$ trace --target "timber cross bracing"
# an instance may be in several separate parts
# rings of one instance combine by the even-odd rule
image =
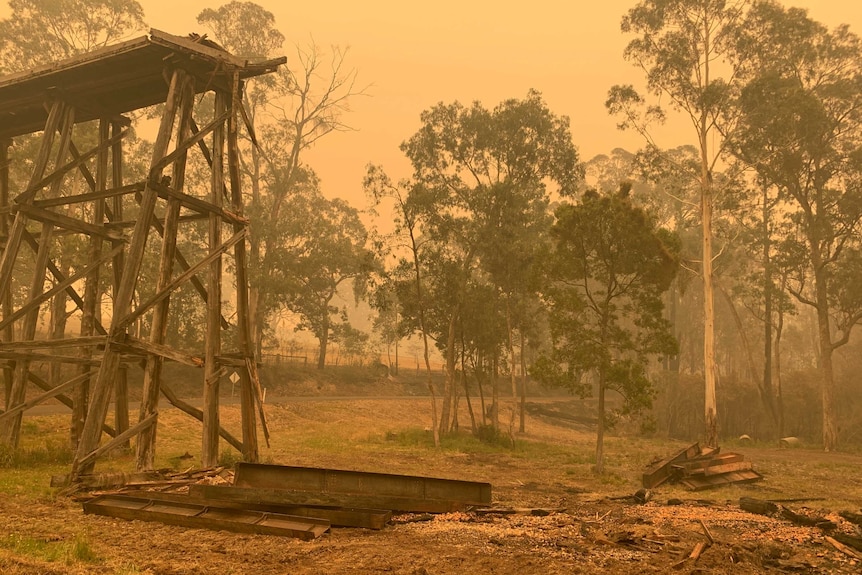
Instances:
[[[53,397],[72,408],[72,437],[77,445],[71,476],[91,472],[97,457],[137,436],[137,469],[153,468],[159,395],[203,422],[202,465],[215,465],[220,437],[242,452],[244,460],[258,460],[257,420],[268,438],[250,328],[246,243],[249,222],[243,216],[238,138],[243,80],[275,71],[285,58],[253,63],[194,40],[152,30],[149,35],[29,71],[0,78],[0,277],[0,359],[5,387],[5,404],[0,416],[0,441],[17,447],[20,437],[22,412]],[[171,295],[186,282],[194,285],[206,310],[205,349],[196,353],[166,345]],[[130,121],[122,114],[163,103],[158,131],[143,180],[124,183],[124,142],[128,141]],[[160,379],[165,359],[202,367],[204,406],[202,411],[183,402]],[[241,376],[242,439],[238,440],[219,424],[218,384],[229,367]],[[10,182],[13,138],[41,132],[34,154],[28,159],[29,181]],[[74,305],[80,326],[75,337],[65,333],[65,321],[52,323],[48,335],[38,335],[40,309],[52,305],[56,316],[65,316],[67,301]],[[126,371],[130,365],[143,367],[143,390],[138,422],[129,422]],[[185,227],[203,219],[209,223],[197,262],[181,254],[176,241],[186,235]],[[233,254],[234,290],[235,326],[222,315],[222,258]],[[148,240],[159,252],[158,276],[142,298],[138,289]],[[186,185],[186,163],[197,153],[209,171],[208,182]],[[75,235],[83,239],[76,262],[58,253],[58,236]],[[201,127],[196,123],[196,94],[215,92],[202,116],[209,118]],[[222,331],[234,329],[237,349],[222,351]],[[36,361],[53,365],[50,382],[31,370]],[[88,133],[88,149],[78,149],[76,126]],[[132,335],[129,328],[144,317],[149,331]],[[110,285],[110,300],[104,301],[99,278]],[[44,393],[26,398],[29,383],[35,384]],[[106,422],[113,396],[115,412],[113,427]],[[113,437],[102,444],[103,432]]]

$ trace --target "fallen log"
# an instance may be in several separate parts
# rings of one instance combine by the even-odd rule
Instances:
[[[823,538],[829,543],[836,549],[841,552],[853,558],[857,559],[862,560],[862,554],[858,553],[852,549],[838,541],[834,537],[827,536]]]
[[[837,525],[832,521],[822,517],[816,516],[812,517],[799,514],[786,507],[782,506],[780,516],[798,525],[817,527],[826,531],[837,529]]]
[[[740,508],[749,512],[762,515],[770,515],[779,511],[778,505],[769,501],[746,497],[742,497],[739,501]]]

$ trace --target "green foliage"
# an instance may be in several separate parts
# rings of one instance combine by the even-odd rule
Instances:
[[[219,455],[218,465],[227,468],[233,468],[237,462],[243,461],[242,454],[231,448],[223,448]]]
[[[604,423],[612,424],[612,419],[603,411],[604,390],[613,390],[624,398],[620,414],[637,413],[652,405],[652,382],[647,372],[648,362],[654,357],[675,354],[677,347],[663,314],[662,294],[668,289],[678,270],[678,244],[673,236],[658,228],[645,211],[632,205],[628,197],[629,186],[623,185],[619,194],[603,197],[594,192],[585,193],[581,204],[575,205],[565,204],[556,209],[557,221],[552,230],[555,244],[547,262],[545,295],[550,307],[550,320],[553,348],[533,365],[532,374],[546,384],[564,387],[584,397],[592,392],[593,381],[586,377],[593,374],[599,389],[599,413],[600,423],[597,450],[600,454]],[[597,459],[597,468],[602,469],[601,455]]]

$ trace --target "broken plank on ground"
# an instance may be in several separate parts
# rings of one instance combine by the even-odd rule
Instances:
[[[305,540],[313,539],[329,530],[330,522],[320,519],[254,511],[158,500],[142,497],[132,497],[124,495],[104,495],[83,504],[84,511],[87,513],[132,520],[150,521],[186,527],[233,531],[243,533],[288,536]]]
[[[445,513],[464,510],[467,506],[461,502],[446,500],[439,500],[420,498],[346,494],[342,493],[323,493],[282,489],[255,488],[228,486],[202,485],[192,485],[189,492],[191,495],[213,499],[265,505],[292,505],[386,509],[398,512],[431,513]]]
[[[683,478],[680,482],[689,489],[693,491],[702,490],[734,483],[749,483],[762,480],[763,476],[752,470],[745,470],[726,473],[720,475],[697,477],[698,476]]]
[[[372,501],[391,502],[395,504],[372,505],[360,504],[360,506],[406,511],[434,512],[422,502],[428,502],[433,507],[444,506],[440,512],[456,511],[475,506],[486,506],[491,503],[491,483],[382,473],[275,465],[240,462],[236,466],[234,486],[242,488],[259,488],[277,490],[286,490],[338,497],[344,496],[368,498]]]
[[[673,471],[670,466],[675,463],[693,458],[701,451],[698,443],[695,443],[652,465],[643,473],[643,487],[648,488],[653,488],[667,481],[671,476]]]
[[[302,505],[290,505],[262,504],[216,498],[209,498],[191,494],[139,491],[127,495],[163,501],[222,507],[315,518],[326,520],[334,527],[355,527],[379,530],[384,528],[391,518],[392,512],[388,510],[338,507],[326,507]]]

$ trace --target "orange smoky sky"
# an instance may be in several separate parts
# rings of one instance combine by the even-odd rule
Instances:
[[[367,163],[381,164],[394,179],[409,175],[409,165],[397,147],[419,128],[419,113],[439,102],[480,100],[489,109],[506,98],[523,98],[531,87],[540,91],[554,113],[570,117],[572,135],[583,160],[619,147],[634,151],[643,144],[636,135],[619,131],[603,106],[609,88],[615,84],[642,84],[643,74],[621,57],[629,38],[620,33],[620,19],[636,0],[605,0],[598,2],[571,0],[535,0],[531,2],[499,0],[438,0],[432,3],[397,0],[331,0],[321,3],[262,0],[257,3],[274,14],[277,26],[288,40],[283,53],[291,59],[294,46],[313,42],[326,49],[333,45],[349,48],[347,64],[358,71],[357,87],[368,85],[367,96],[354,98],[345,120],[354,130],[325,136],[305,157],[320,176],[325,195],[343,197],[359,208],[364,205],[361,183]],[[195,20],[202,9],[222,6],[220,2],[196,0],[140,0],[149,26],[179,35],[205,31]],[[784,5],[808,8],[811,17],[831,27],[844,23],[862,35],[862,3],[849,0],[787,0]],[[674,146],[691,140],[683,122],[672,123],[659,134],[659,145]],[[9,17],[9,4],[0,1],[0,17]]]

